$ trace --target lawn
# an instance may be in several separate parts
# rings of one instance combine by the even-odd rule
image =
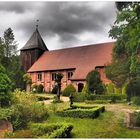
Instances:
[[[55,115],[54,111],[63,109],[64,108],[68,107],[68,103],[60,103],[62,104],[52,105],[49,106],[50,116],[47,121],[49,123],[61,122],[65,122],[72,123],[74,127],[72,131],[72,134],[73,138],[140,138],[140,130],[133,130],[125,127],[124,122],[124,112],[120,110],[123,109],[131,109],[136,107],[127,106],[129,105],[126,104],[122,104],[106,105],[107,110],[109,110],[110,107],[111,109],[111,111],[106,111],[106,112],[101,114],[98,118],[94,119],[88,119],[86,118],[82,119],[78,118],[60,117]],[[113,111],[112,109],[113,107],[117,109]],[[116,111],[119,110],[119,112]]]

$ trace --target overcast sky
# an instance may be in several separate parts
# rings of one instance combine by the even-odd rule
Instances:
[[[39,19],[39,30],[42,37],[48,48],[51,50],[64,48],[84,45],[89,44],[93,44],[105,42],[112,41],[108,36],[108,32],[113,24],[116,17],[116,13],[115,2],[100,2],[102,1],[97,2],[93,1],[93,2],[54,2],[36,2],[17,2],[19,1],[11,2],[4,2],[0,1],[0,36],[4,36],[3,35],[4,30],[10,27],[14,30],[15,38],[19,45],[18,46],[19,49],[24,46],[32,34],[36,27],[36,20]]]

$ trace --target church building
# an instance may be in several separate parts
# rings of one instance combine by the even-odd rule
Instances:
[[[112,50],[114,46],[114,42],[103,43],[99,44],[94,44],[83,46],[69,48],[54,50],[49,50],[46,46],[38,30],[38,28],[36,28],[36,29],[30,38],[25,45],[21,50],[21,55],[22,65],[25,71],[31,75],[33,85],[34,84],[41,84],[44,86],[44,90],[47,92],[51,92],[55,84],[56,73],[62,73],[64,76],[62,80],[62,90],[64,90],[67,85],[71,83],[72,83],[78,92],[81,92],[84,85],[85,85],[86,81],[86,77],[87,75],[90,71],[95,69],[99,71],[103,83],[107,84],[111,81],[106,77],[105,72],[105,66],[111,62],[112,58]]]

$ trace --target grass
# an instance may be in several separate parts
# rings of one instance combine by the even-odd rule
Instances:
[[[114,111],[115,112],[109,111],[107,111],[101,114],[98,118],[94,119],[84,118],[83,119],[77,118],[63,117],[57,116],[55,115],[55,111],[61,110],[68,107],[69,105],[69,103],[64,103],[60,104],[55,104],[56,110],[54,111],[53,112],[50,104],[49,108],[50,116],[47,121],[48,123],[65,122],[72,123],[74,127],[72,131],[72,134],[73,138],[140,138],[140,130],[133,130],[125,127],[124,122],[124,113],[122,112],[117,113]],[[139,108],[134,106],[129,106],[126,104],[115,104],[116,109],[118,105],[119,106],[123,106],[125,108],[131,109],[130,108],[134,109],[138,108],[137,109]],[[77,103],[80,105],[85,104],[83,103]],[[108,108],[110,107],[107,104]],[[88,106],[90,106],[89,103]]]

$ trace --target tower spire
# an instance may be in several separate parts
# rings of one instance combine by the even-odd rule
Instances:
[[[36,29],[38,29],[38,25],[39,21],[37,18],[36,23]]]

